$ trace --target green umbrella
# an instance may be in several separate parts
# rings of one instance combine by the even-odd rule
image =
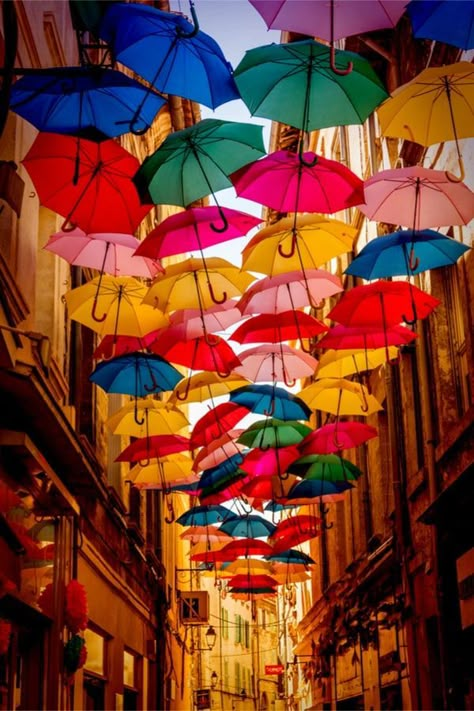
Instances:
[[[306,480],[319,480],[335,482],[343,481],[356,480],[362,475],[362,471],[350,461],[333,454],[326,455],[309,455],[301,458],[292,463],[288,468],[289,472],[302,476]]]
[[[265,155],[262,132],[263,126],[212,119],[204,119],[193,126],[169,135],[155,153],[147,157],[135,175],[134,179],[142,199],[157,204],[168,204],[186,207],[196,200],[233,186],[227,175]],[[220,217],[225,221],[223,213]]]
[[[354,52],[336,51],[336,66],[343,68],[350,62],[354,63],[352,73],[342,75],[334,73],[330,66],[331,50],[328,46],[309,39],[285,44],[274,44],[250,49],[234,71],[234,77],[242,97],[252,114],[288,124],[307,132],[320,128],[353,124],[362,124],[372,112],[388,95],[381,81],[367,60]]]
[[[312,431],[311,428],[297,421],[284,421],[274,418],[257,421],[247,428],[238,438],[237,442],[253,448],[267,449],[271,447],[284,447],[297,444]]]

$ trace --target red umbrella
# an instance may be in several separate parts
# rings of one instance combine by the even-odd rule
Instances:
[[[244,417],[248,414],[249,410],[245,407],[232,402],[224,402],[211,409],[196,422],[191,435],[190,444],[190,449],[194,449],[199,446],[204,446],[211,443],[217,438],[232,428]]]
[[[103,359],[107,360],[111,358],[147,349],[149,344],[156,339],[159,329],[143,337],[139,337],[116,335],[107,335],[102,338],[93,354],[93,358],[97,360]]]
[[[289,475],[284,479],[280,476],[273,474],[264,474],[252,479],[242,487],[242,493],[246,496],[264,501],[271,500],[277,501],[286,496],[293,485],[302,480],[298,477],[293,475]]]
[[[407,282],[378,280],[372,283],[355,287],[344,293],[339,302],[329,313],[327,317],[346,326],[356,326],[361,327],[372,326],[378,326],[384,329],[404,321],[409,324],[413,324],[417,319],[426,318],[441,301]]]
[[[254,477],[268,474],[272,475],[277,473],[285,479],[285,474],[288,467],[302,455],[295,444],[286,447],[272,448],[263,451],[258,448],[252,450],[244,457],[243,461],[238,467]]]
[[[253,228],[262,222],[262,219],[230,208],[211,206],[196,208],[190,208],[180,213],[172,215],[166,219],[149,234],[137,249],[136,254],[156,258],[192,252],[198,249],[202,254],[202,250],[225,241],[244,236]],[[224,229],[215,229],[214,224],[218,224],[224,219]]]
[[[267,345],[263,344],[240,353],[241,364],[234,369],[236,373],[254,382],[272,382],[281,381],[290,387],[294,385],[297,379],[308,377],[314,374],[318,364],[317,360],[307,353],[298,349],[279,343],[281,344]]]
[[[328,327],[314,317],[302,311],[291,310],[276,314],[262,314],[249,319],[240,325],[229,338],[232,340],[243,344],[252,343],[276,343],[288,340],[305,339],[312,339],[329,329]],[[302,350],[309,352],[301,343]]]
[[[327,424],[310,433],[298,445],[302,456],[314,454],[325,454],[339,452],[344,449],[350,449],[358,446],[364,443],[370,439],[378,436],[378,432],[376,428],[361,422],[353,421],[337,421],[339,422]]]
[[[349,327],[341,325],[337,325],[329,329],[328,333],[318,342],[317,348],[331,348],[337,350],[349,350],[364,349],[368,350],[388,346],[396,346],[408,344],[419,336],[406,326],[397,325],[391,326],[384,329],[380,327],[371,327],[365,326]]]
[[[139,161],[113,140],[107,140],[99,143],[66,135],[39,133],[22,162],[30,175],[42,205],[55,211],[65,217],[65,224],[75,224],[88,233],[106,232],[133,233],[146,214],[150,211],[152,205],[142,205],[136,188],[132,180],[139,167]]]
[[[326,271],[318,269],[312,269],[304,271],[293,271],[258,280],[247,289],[237,304],[242,314],[248,315],[257,314],[275,314],[308,306],[317,307],[323,299],[342,291],[343,289],[340,279]]]
[[[307,515],[297,515],[285,520],[278,522],[276,529],[269,537],[269,543],[274,542],[273,549],[273,553],[281,552],[289,549],[300,543],[311,539],[321,534],[322,519],[318,517]]]
[[[237,589],[257,588],[270,587],[275,587],[280,583],[272,577],[264,574],[254,574],[248,575],[240,574],[234,576],[228,580],[228,586]]]
[[[238,196],[243,197],[282,212],[310,212],[333,213],[348,207],[359,205],[364,202],[363,183],[355,174],[342,164],[336,161],[326,159],[311,152],[303,153],[303,163],[298,154],[283,150],[271,154],[240,169],[230,176]]]
[[[246,557],[255,555],[270,555],[273,551],[272,547],[267,542],[248,538],[227,542],[220,552],[230,555],[226,560],[233,560],[240,556],[244,556]]]
[[[245,445],[238,444],[235,440],[244,430],[230,430],[202,448],[194,459],[193,468],[196,471],[203,471],[214,467],[245,449]]]
[[[140,438],[134,441],[123,450],[114,461],[121,462],[137,462],[170,455],[171,454],[184,451],[189,449],[190,440],[186,437],[179,435],[168,435],[156,435]]]

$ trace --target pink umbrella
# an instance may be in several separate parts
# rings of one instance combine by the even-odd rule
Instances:
[[[244,236],[253,228],[262,222],[261,219],[233,209],[214,206],[207,206],[198,208],[191,208],[167,218],[150,233],[140,245],[137,250],[137,254],[154,258],[186,253],[196,250],[201,251],[205,248],[236,238]],[[215,229],[214,224],[224,221],[224,228]]]
[[[135,251],[140,244],[139,240],[134,235],[118,233],[95,233],[85,234],[82,230],[76,229],[68,232],[59,232],[51,236],[44,248],[64,259],[72,265],[86,267],[117,276],[131,276],[152,278],[159,272],[165,271],[158,262],[146,257],[135,256]]]
[[[304,271],[295,271],[264,278],[257,281],[249,287],[238,302],[238,306],[242,314],[274,314],[308,306],[317,307],[322,299],[343,291],[340,279],[326,271],[317,269]]]
[[[330,423],[323,426],[312,432],[308,435],[297,445],[301,452],[301,456],[305,456],[313,454],[322,454],[339,453],[344,449],[350,449],[358,446],[364,443],[370,439],[379,436],[376,428],[361,422],[353,421],[338,421],[335,423]]]
[[[233,371],[254,382],[272,382],[281,381],[290,387],[294,385],[297,379],[308,377],[314,374],[318,361],[310,355],[303,351],[281,343],[277,345],[261,345],[239,353],[241,365],[235,367]]]
[[[242,168],[230,176],[238,196],[249,199],[282,212],[311,212],[332,213],[351,206],[359,205],[364,201],[363,192],[363,181],[341,163],[318,156],[310,152],[303,154],[303,164],[298,154],[283,150],[271,154]]]
[[[235,301],[228,300],[221,304],[216,304],[209,308],[202,311],[199,309],[185,309],[173,312],[170,316],[170,325],[183,325],[186,338],[193,338],[221,331],[226,331],[228,327],[232,325],[241,319],[241,314]]]
[[[365,204],[358,207],[370,219],[397,225],[402,225],[418,230],[433,227],[467,224],[474,216],[474,193],[463,183],[458,181],[447,172],[427,169],[418,166],[393,170],[386,170],[378,173],[367,180],[364,185]]]
[[[251,450],[244,458],[239,468],[255,477],[263,475],[272,475],[277,474],[285,479],[285,474],[288,467],[302,456],[296,444],[284,447],[276,448],[269,448],[265,450],[258,448]]]
[[[376,326],[372,327],[365,326],[361,327],[350,327],[341,325],[337,325],[329,329],[328,333],[318,342],[317,348],[331,348],[337,350],[348,350],[363,349],[368,350],[388,346],[396,346],[405,345],[411,342],[419,336],[410,329],[404,326],[396,325],[384,329]]]
[[[190,440],[190,449],[209,444],[215,439],[221,436],[234,426],[244,417],[249,413],[249,410],[245,407],[232,402],[226,402],[218,405],[210,410],[197,421],[193,429]]]
[[[195,458],[193,464],[194,471],[203,471],[214,467],[245,449],[245,445],[240,444],[235,441],[244,430],[231,430],[201,449]]]
[[[204,541],[209,543],[226,542],[231,542],[231,537],[226,533],[211,525],[205,526],[204,524],[199,526],[191,526],[182,533],[180,535],[180,539],[189,540],[192,546],[193,545],[198,542]]]

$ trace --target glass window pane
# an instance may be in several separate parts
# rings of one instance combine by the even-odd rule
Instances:
[[[86,629],[84,632],[84,637],[86,642],[87,652],[87,659],[84,668],[97,674],[104,676],[104,664],[105,640],[103,636],[90,629]]]
[[[135,656],[125,650],[124,651],[124,682],[123,682],[125,686],[134,687],[135,685]]]

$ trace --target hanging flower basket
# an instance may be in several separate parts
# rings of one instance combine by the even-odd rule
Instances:
[[[80,631],[86,629],[88,620],[88,612],[86,592],[84,586],[76,580],[71,580],[66,587],[65,612],[65,623],[70,632],[75,635]]]
[[[73,676],[77,670],[84,666],[87,658],[87,651],[85,639],[76,634],[64,645],[64,668],[68,676]]]

